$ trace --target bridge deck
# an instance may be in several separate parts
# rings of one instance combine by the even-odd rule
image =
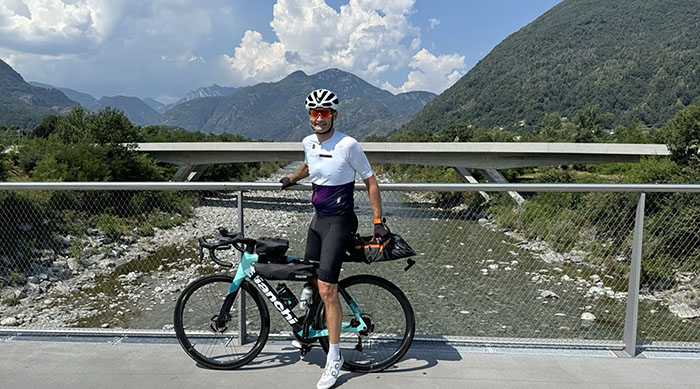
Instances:
[[[95,388],[146,388],[201,387],[278,388],[313,387],[320,376],[325,354],[319,349],[315,349],[302,359],[298,351],[280,342],[270,343],[252,364],[235,371],[215,371],[199,367],[186,356],[174,339],[136,339],[108,337],[75,340],[68,337],[33,338],[8,336],[0,339],[0,388]],[[700,379],[700,354],[696,352],[676,353],[647,352],[636,358],[618,358],[611,350],[462,347],[455,347],[444,344],[417,342],[406,357],[393,368],[381,373],[361,374],[343,371],[336,386],[344,388],[453,388],[476,387],[652,387],[665,388],[696,387]]]
[[[455,166],[482,169],[499,169],[520,167],[612,162],[633,162],[644,156],[666,156],[670,153],[665,145],[651,144],[592,144],[570,143],[384,143],[362,142],[361,144],[370,161],[445,166]],[[303,161],[303,151],[300,142],[184,142],[180,143],[137,143],[137,150],[147,153],[156,159],[180,165],[205,165],[219,163],[272,161]]]

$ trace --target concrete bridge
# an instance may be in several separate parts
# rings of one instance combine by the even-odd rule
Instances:
[[[669,151],[665,145],[651,144],[516,143],[424,143],[362,142],[361,146],[371,162],[429,165],[454,167],[464,182],[478,183],[468,169],[476,169],[491,183],[507,183],[506,179],[498,169],[541,166],[621,162],[637,162],[643,156],[669,156]],[[138,143],[137,149],[160,161],[180,165],[180,169],[175,174],[173,181],[196,181],[210,164],[274,161],[302,161],[304,157],[301,142],[182,142],[178,143]],[[509,192],[519,205],[524,201],[516,192]]]
[[[379,162],[447,166],[457,166],[479,169],[500,169],[536,166],[620,162],[634,162],[645,156],[666,156],[670,153],[665,145],[649,144],[593,144],[571,143],[390,143],[362,142],[362,147],[371,162]],[[300,142],[182,142],[180,143],[138,143],[137,149],[160,161],[181,165],[204,165],[222,163],[274,161],[303,161],[303,150]]]

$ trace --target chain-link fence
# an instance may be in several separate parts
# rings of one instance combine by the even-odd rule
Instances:
[[[381,186],[384,211],[389,228],[405,237],[418,254],[415,266],[405,273],[403,260],[369,265],[354,263],[345,264],[340,278],[359,273],[377,274],[397,284],[409,297],[417,316],[417,332],[422,335],[522,339],[543,343],[561,340],[621,343],[625,332],[635,219],[640,192],[667,191],[647,194],[644,225],[637,338],[645,342],[700,342],[700,186],[577,185],[502,185],[488,184],[412,185],[386,184]],[[308,185],[279,193],[277,184],[0,184],[0,324],[38,329],[82,328],[171,329],[173,306],[178,295],[192,279],[219,270],[207,260],[201,264],[196,254],[196,237],[215,235],[218,227],[238,229],[238,196],[242,194],[245,235],[252,237],[271,235],[289,238],[291,255],[303,256],[307,226],[313,215]],[[360,223],[359,233],[371,234],[371,211],[363,185],[357,186],[355,204]],[[526,198],[525,204],[517,206],[509,196],[492,192],[489,202],[482,202],[477,191],[516,190]],[[273,331],[289,330],[285,323],[273,314]],[[302,285],[290,285],[297,294]],[[236,260],[233,251],[226,258]]]

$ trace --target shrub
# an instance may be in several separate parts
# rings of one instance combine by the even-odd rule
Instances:
[[[109,238],[114,241],[117,240],[123,236],[128,234],[132,230],[131,225],[134,224],[125,218],[121,218],[117,216],[107,214],[103,214],[99,216],[97,223],[97,227]]]
[[[20,286],[25,284],[27,280],[26,276],[22,273],[17,271],[10,273],[7,277],[7,283],[12,286]]]
[[[10,297],[2,300],[2,304],[8,306],[15,306],[19,304],[19,299],[15,297]]]

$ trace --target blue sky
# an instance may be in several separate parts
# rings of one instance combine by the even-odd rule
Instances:
[[[557,4],[561,0],[494,0],[490,1],[406,0],[211,0],[203,2],[198,0],[153,0],[145,2],[140,0],[1,0],[0,5],[0,57],[23,75],[25,79],[83,91],[96,97],[118,95],[153,97],[163,102],[173,102],[190,90],[215,83],[226,86],[241,86],[278,80],[296,69],[311,74],[333,66],[351,72],[375,85],[396,93],[413,90],[429,90],[438,94],[454,83],[501,41]]]

